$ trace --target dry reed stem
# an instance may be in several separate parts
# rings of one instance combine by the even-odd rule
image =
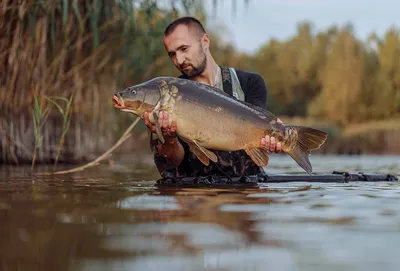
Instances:
[[[10,135],[7,134],[8,129],[6,129],[3,125],[1,121],[0,123],[0,135],[4,136],[8,142],[21,150],[27,155],[30,157],[32,157],[33,156],[31,152],[29,151],[27,147],[23,146],[25,145],[17,139],[13,139]],[[17,156],[15,155],[13,154],[13,156]]]
[[[136,125],[139,121],[140,119],[138,116],[136,119],[128,128],[114,146],[112,147],[100,156],[94,160],[82,166],[77,167],[72,169],[60,171],[52,172],[38,173],[34,173],[34,175],[57,175],[71,173],[81,171],[89,167],[95,166],[100,164],[98,163],[108,158],[112,152],[126,140],[131,136],[129,133]]]

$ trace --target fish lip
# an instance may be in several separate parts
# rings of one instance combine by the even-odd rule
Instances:
[[[114,103],[114,107],[118,109],[124,108],[125,106],[124,107],[124,103],[123,99],[121,99],[120,95],[116,94],[114,94],[112,100]]]

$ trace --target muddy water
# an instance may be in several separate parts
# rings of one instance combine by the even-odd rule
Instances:
[[[251,187],[169,188],[155,186],[156,172],[146,166],[132,169],[129,162],[98,166],[78,173],[53,177],[41,176],[31,176],[27,168],[0,167],[0,270],[175,270],[386,270],[400,270],[400,182],[362,183],[269,183]],[[335,170],[341,170],[390,173],[400,175],[400,156],[384,156],[346,157],[340,156],[312,156],[315,172],[329,173]],[[271,158],[268,171],[272,173],[303,173],[293,161],[283,155]]]

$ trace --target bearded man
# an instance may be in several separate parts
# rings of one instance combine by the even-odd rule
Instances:
[[[210,53],[210,39],[200,21],[192,17],[181,17],[168,25],[164,33],[163,43],[168,55],[175,66],[181,73],[179,77],[203,83],[220,89],[240,100],[265,108],[267,104],[267,88],[264,81],[260,75],[228,67],[218,65]],[[155,153],[155,163],[160,173],[163,178],[208,176],[213,175],[223,175],[231,177],[241,177],[245,176],[263,174],[263,169],[257,166],[243,150],[230,152],[211,150],[218,156],[218,161],[206,166],[189,150],[189,146],[176,135],[177,124],[173,120],[170,126],[168,112],[160,112],[159,122],[165,141],[163,145],[159,140],[153,141]],[[272,137],[267,136],[259,139],[261,144],[271,152],[281,152],[281,144]],[[148,113],[144,117],[145,123],[152,133],[156,133],[155,126],[150,123]]]

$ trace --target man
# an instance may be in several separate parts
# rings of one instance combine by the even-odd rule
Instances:
[[[200,22],[192,17],[182,17],[171,23],[165,30],[163,42],[166,50],[173,63],[182,74],[180,77],[199,82],[221,89],[239,99],[266,109],[267,89],[263,80],[258,74],[250,73],[226,67],[220,67],[213,58],[210,52],[210,39]],[[162,177],[206,176],[211,175],[226,175],[230,177],[263,174],[263,169],[256,165],[244,151],[229,152],[213,150],[219,159],[217,163],[211,162],[209,166],[204,166],[189,150],[188,145],[176,136],[177,122],[168,123],[168,112],[160,112],[159,123],[165,140],[164,144],[157,140],[155,144],[155,162]],[[281,152],[281,144],[272,137],[260,138],[260,144],[271,152]],[[144,117],[145,124],[153,134],[156,127],[149,122],[148,113]]]

